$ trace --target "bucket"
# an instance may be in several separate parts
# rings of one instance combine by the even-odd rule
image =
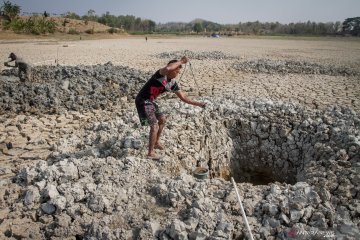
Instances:
[[[208,177],[209,172],[207,168],[201,167],[196,167],[194,171],[193,172],[194,177],[198,179],[207,179]]]

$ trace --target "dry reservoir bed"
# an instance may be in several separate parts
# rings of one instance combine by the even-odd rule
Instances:
[[[32,81],[20,82],[14,70],[3,69],[1,77],[0,128],[0,177],[1,233],[3,239],[154,239],[242,239],[248,236],[234,190],[228,179],[233,176],[237,182],[251,228],[256,239],[286,239],[294,234],[300,239],[331,239],[359,239],[360,196],[359,71],[359,41],[337,40],[312,41],[292,40],[183,38],[179,39],[151,39],[147,42],[142,39],[131,39],[70,42],[1,42],[0,52],[5,60],[9,50],[20,53],[34,64]],[[168,95],[158,100],[169,117],[163,138],[166,148],[160,162],[145,159],[148,129],[140,127],[132,98],[153,72],[173,58],[178,58],[183,55],[191,57],[193,75],[188,64],[179,79],[181,88],[194,98],[209,102],[205,110],[186,105]],[[194,178],[191,173],[199,165],[209,168],[209,179],[201,180]],[[52,64],[55,58],[60,65]]]

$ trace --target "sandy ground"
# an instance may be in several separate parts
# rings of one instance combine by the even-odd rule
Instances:
[[[220,51],[226,54],[238,57],[242,60],[262,59],[306,61],[311,63],[326,64],[337,66],[345,66],[355,69],[360,69],[360,41],[355,39],[332,38],[286,39],[277,38],[269,39],[227,38],[214,39],[201,37],[195,38],[158,38],[154,39],[150,37],[147,42],[142,38],[127,38],[117,39],[73,41],[66,42],[54,40],[24,40],[12,41],[4,40],[0,42],[0,58],[5,60],[10,51],[17,53],[34,65],[54,65],[56,60],[60,65],[76,65],[81,64],[86,65],[103,64],[110,61],[115,65],[122,65],[147,71],[154,71],[165,64],[171,59],[161,59],[153,56],[158,53],[188,50],[195,52],[205,52]],[[337,104],[350,107],[359,113],[360,107],[360,92],[359,77],[346,77],[338,76],[289,74],[285,75],[273,74],[249,74],[237,71],[231,68],[232,60],[194,60],[192,65],[195,70],[195,77],[198,83],[202,95],[221,95],[236,94],[249,98],[266,98],[274,100],[292,101],[314,107],[323,107],[329,105]],[[188,69],[181,80],[182,87],[186,90],[197,88]]]

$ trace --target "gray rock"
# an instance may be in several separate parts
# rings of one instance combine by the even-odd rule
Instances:
[[[52,214],[56,211],[56,207],[52,204],[48,203],[43,203],[42,205],[41,203],[41,208],[44,213],[48,214]]]
[[[35,187],[30,186],[26,192],[24,199],[24,204],[26,205],[30,205],[38,203],[40,200],[40,194],[37,188]]]
[[[44,199],[55,199],[58,195],[59,197],[59,193],[55,185],[51,184],[47,184],[47,185],[43,191],[42,190],[41,197]]]
[[[207,239],[207,237],[204,233],[198,232],[191,232],[189,235],[189,240],[203,240]]]

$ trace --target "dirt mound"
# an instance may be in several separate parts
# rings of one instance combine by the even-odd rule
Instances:
[[[72,19],[60,17],[48,17],[47,20],[50,20],[55,22],[57,26],[56,25],[56,30],[60,32],[67,33],[71,32],[74,33],[85,33],[89,32],[96,33],[100,33],[107,32],[110,28],[110,27],[100,23],[92,21],[88,21]],[[44,17],[30,16],[21,16],[20,18],[25,21],[29,19],[30,18],[37,18],[39,19]],[[118,31],[123,31],[119,29]]]
[[[41,66],[33,68],[33,81],[20,82],[14,69],[7,70],[2,73],[4,80],[0,82],[0,95],[2,100],[0,104],[0,113],[10,112],[17,113],[23,112],[42,113],[55,113],[60,112],[66,109],[79,111],[89,109],[104,109],[108,106],[115,104],[123,97],[132,98],[135,90],[140,88],[149,75],[138,70],[120,66],[114,66],[110,62],[104,65],[69,67],[71,66]]]
[[[58,17],[49,17],[49,21],[51,19],[57,23],[57,30],[59,31],[68,33],[70,31],[75,31],[79,33],[84,33],[88,31],[92,31],[96,33],[99,32],[106,32],[110,27],[100,23],[91,21],[86,21],[73,19]]]

